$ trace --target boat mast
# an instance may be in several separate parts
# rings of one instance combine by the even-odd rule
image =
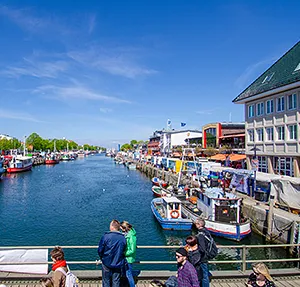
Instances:
[[[23,153],[24,157],[26,153],[26,136],[24,136],[24,142]]]
[[[56,140],[54,140],[54,149],[53,151],[55,154],[56,150]]]

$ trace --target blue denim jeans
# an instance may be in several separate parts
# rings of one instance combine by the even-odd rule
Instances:
[[[131,263],[127,263],[126,270],[126,276],[130,287],[135,287],[135,285],[132,269],[132,265]]]
[[[209,282],[209,276],[208,263],[202,263],[200,264],[202,271],[203,274],[202,285],[200,286],[205,287],[209,287],[210,283]]]
[[[106,267],[103,263],[102,265],[102,286],[105,287],[120,287],[121,269],[114,269]]]

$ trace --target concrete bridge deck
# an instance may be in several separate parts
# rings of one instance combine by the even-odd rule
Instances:
[[[211,287],[246,287],[245,283],[249,275],[250,271],[244,273],[240,271],[212,271],[213,276],[211,282]],[[4,284],[8,287],[40,287],[39,279],[43,277],[42,275],[34,275],[10,273],[0,272],[0,284]],[[300,287],[300,270],[296,268],[292,269],[280,269],[270,270],[274,280],[276,287]],[[102,287],[101,278],[101,271],[93,270],[91,271],[73,271],[78,277],[80,281],[79,287]],[[154,279],[160,280],[164,282],[168,277],[176,273],[172,271],[142,271],[137,280],[137,287],[150,287],[150,281]]]

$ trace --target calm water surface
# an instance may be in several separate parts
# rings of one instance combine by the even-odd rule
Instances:
[[[63,245],[97,245],[101,236],[109,227],[109,223],[112,219],[125,220],[129,221],[136,228],[138,239],[138,245],[180,245],[191,232],[163,231],[153,216],[150,207],[150,203],[153,198],[151,190],[151,180],[138,171],[131,171],[122,165],[115,165],[112,159],[97,155],[74,161],[64,162],[54,166],[45,165],[34,167],[32,171],[19,174],[5,175],[0,183],[0,246]],[[174,260],[174,251],[158,249],[150,250],[138,249],[137,260]],[[66,257],[72,260],[98,260],[97,250],[66,250]],[[276,250],[252,250],[247,257],[255,259],[264,259],[268,257],[278,258],[286,256],[286,252],[280,248]],[[225,250],[219,255],[220,259],[240,259],[240,253],[235,250]],[[244,240],[241,244],[263,244],[262,238],[253,235],[249,238]],[[216,238],[217,242],[224,245],[232,245],[237,243]],[[141,268],[150,268],[144,264]],[[172,268],[168,264],[165,268]],[[151,269],[157,268],[152,265]]]

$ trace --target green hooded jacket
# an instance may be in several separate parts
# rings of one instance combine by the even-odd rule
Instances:
[[[135,262],[136,254],[136,232],[133,227],[125,236],[127,244],[125,251],[125,256],[129,264]]]

